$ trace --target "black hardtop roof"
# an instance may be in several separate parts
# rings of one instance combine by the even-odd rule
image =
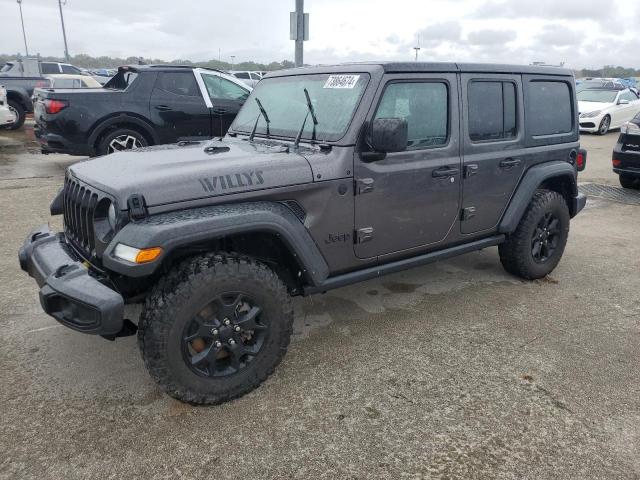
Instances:
[[[574,76],[573,72],[569,69],[558,67],[498,64],[438,62],[357,62],[332,65],[323,65],[302,67],[271,72],[266,76],[271,77],[301,74],[355,72],[372,72],[381,68],[385,73],[429,73],[433,72],[472,73],[530,74],[547,75]]]
[[[162,64],[151,64],[149,65],[126,65],[118,67],[118,71],[130,71],[140,73],[140,72],[151,71],[155,72],[159,71],[166,72],[181,72],[188,69],[192,70],[198,68],[223,73],[227,73],[221,70],[193,65],[184,65]]]

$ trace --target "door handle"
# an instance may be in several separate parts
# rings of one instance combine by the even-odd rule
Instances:
[[[443,167],[437,169],[433,171],[432,175],[434,178],[438,178],[449,177],[457,175],[459,173],[459,169],[458,168],[450,167]]]
[[[215,108],[214,110],[213,108],[213,113],[218,114],[224,114],[228,111],[226,109],[222,108]]]
[[[171,108],[165,105],[159,105],[155,106],[155,109],[161,111],[168,111],[172,110]]]
[[[503,160],[499,163],[499,167],[507,169],[512,168],[519,165],[522,161],[518,159],[508,158]]]

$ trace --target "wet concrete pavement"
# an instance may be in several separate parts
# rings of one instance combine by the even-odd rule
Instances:
[[[78,159],[39,155],[31,143],[23,151],[0,151],[0,406],[0,478],[259,478],[530,478],[638,478],[640,474],[640,275],[640,208],[591,198],[584,212],[574,220],[565,256],[553,275],[542,281],[523,282],[503,272],[495,248],[297,301],[294,339],[282,364],[261,388],[240,399],[218,407],[190,407],[161,394],[147,375],[132,337],[111,342],[72,332],[40,312],[35,283],[18,268],[16,253],[30,227],[49,221],[59,229],[60,218],[48,216],[48,204],[61,183],[64,167]],[[600,178],[612,183],[603,154],[590,156],[590,165],[583,179]],[[589,139],[595,142],[615,142],[609,137]]]

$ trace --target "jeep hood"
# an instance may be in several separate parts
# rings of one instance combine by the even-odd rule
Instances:
[[[120,209],[125,209],[128,197],[134,194],[142,194],[148,207],[210,197],[312,182],[313,177],[310,165],[304,157],[296,153],[290,153],[287,147],[265,145],[244,140],[227,138],[223,141],[216,140],[149,147],[116,153],[72,165],[69,169],[71,175],[84,182],[115,197]]]

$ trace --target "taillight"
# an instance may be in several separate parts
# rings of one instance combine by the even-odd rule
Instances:
[[[68,106],[68,101],[49,99],[45,99],[44,104],[46,113],[50,114],[54,114],[58,113]]]
[[[583,171],[586,167],[586,160],[587,154],[586,150],[583,149],[579,149],[577,153],[575,162],[577,170],[579,171]]]
[[[612,158],[612,163],[613,167],[620,167],[622,163],[622,161],[614,158],[613,160]]]

